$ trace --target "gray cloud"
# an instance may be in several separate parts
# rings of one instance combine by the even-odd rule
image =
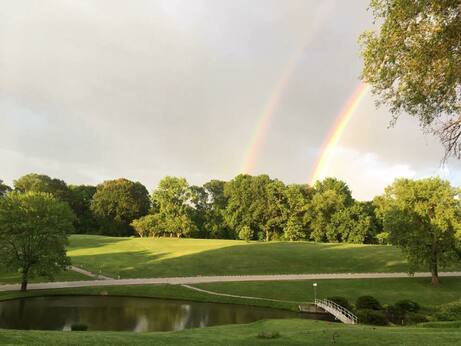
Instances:
[[[228,179],[238,174],[262,110],[289,61],[313,26],[317,26],[316,34],[305,48],[293,75],[284,91],[256,166],[257,172],[265,172],[289,182],[306,182],[315,161],[317,152],[336,115],[357,84],[360,71],[357,36],[371,25],[368,0],[346,1],[331,1],[326,17],[318,18],[323,1],[268,0],[242,1],[78,1],[5,1],[0,1],[0,145],[0,177],[8,181],[30,171],[39,171],[76,183],[97,183],[103,179],[122,176],[143,181],[150,189],[166,174],[186,176],[193,183],[201,183],[211,178]],[[387,130],[388,113],[365,104],[344,135],[341,145],[359,153],[376,155],[384,166],[407,163],[416,171],[425,172],[437,166],[441,147],[429,139],[426,146],[414,123],[407,119],[394,130]]]

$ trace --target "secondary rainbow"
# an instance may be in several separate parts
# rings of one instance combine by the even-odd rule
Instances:
[[[243,173],[250,174],[254,173],[256,164],[262,150],[275,113],[278,108],[284,93],[295,71],[305,52],[318,30],[321,24],[328,15],[331,9],[332,3],[325,1],[316,9],[316,14],[312,20],[310,29],[302,39],[298,49],[293,53],[286,66],[282,71],[281,76],[272,91],[268,100],[263,108],[263,110],[257,121],[256,128],[245,155],[243,165],[241,170]]]
[[[312,185],[318,180],[325,177],[331,164],[332,156],[337,145],[349,123],[354,114],[370,88],[367,84],[361,83],[355,90],[354,92],[337,116],[335,122],[330,131],[324,143],[320,152],[319,158],[315,165],[309,180],[310,185]]]

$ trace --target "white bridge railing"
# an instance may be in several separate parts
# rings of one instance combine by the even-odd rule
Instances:
[[[332,314],[335,318],[346,324],[357,324],[357,317],[351,312],[342,306],[332,301],[325,299],[315,299],[315,305]]]

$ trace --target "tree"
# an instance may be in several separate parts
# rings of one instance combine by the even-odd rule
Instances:
[[[137,234],[141,237],[152,236],[152,237],[159,236],[164,233],[164,227],[163,223],[158,214],[155,215],[149,214],[133,221],[131,224]]]
[[[238,232],[242,227],[247,226],[254,232],[253,235],[259,238],[268,240],[272,225],[270,224],[271,214],[271,210],[268,206],[268,185],[273,181],[266,175],[253,176],[242,174],[236,177],[225,185],[224,193],[227,199],[227,205],[224,214],[226,222],[229,226],[234,234],[234,238],[238,238]]]
[[[456,232],[460,226],[461,211],[460,190],[452,187],[448,181],[444,181],[438,178],[430,178],[415,181],[407,179],[396,180],[393,184],[385,189],[384,225],[386,230],[390,232],[390,241],[401,248],[409,260],[411,272],[419,264],[426,265],[432,274],[432,284],[439,284],[438,267],[448,264],[455,259],[459,259],[459,249],[457,249],[457,239]]]
[[[317,182],[313,189],[313,195],[308,213],[309,213],[310,226],[311,230],[311,238],[318,242],[323,241],[338,242],[340,239],[339,233],[330,224],[335,213],[352,205],[353,201],[350,189],[347,184],[334,178],[326,178],[325,180]]]
[[[243,226],[239,231],[238,236],[240,240],[244,240],[248,242],[252,239],[253,235],[253,232],[249,226]]]
[[[387,104],[394,115],[394,121],[403,111],[418,118],[422,126],[431,128],[440,138],[446,149],[446,158],[453,154],[460,158],[461,152],[461,0],[411,0],[407,1],[397,0],[371,0],[371,6],[376,22],[381,24],[376,32],[365,32],[360,38],[364,63],[362,77],[365,82],[370,83],[374,94],[378,95],[380,104]]]
[[[376,241],[375,238],[378,230],[376,226],[374,211],[369,208],[369,204],[365,202],[354,202],[351,206],[337,211],[332,217],[331,222],[327,227],[327,234],[335,235],[338,241],[343,242],[360,244],[367,243],[372,243]]]
[[[71,194],[67,185],[63,180],[52,178],[46,175],[32,173],[23,176],[18,179],[14,181],[14,186],[16,191],[23,192],[40,192],[49,193],[58,199],[62,201],[70,203],[71,199]]]
[[[69,189],[71,197],[70,201],[70,205],[76,216],[75,227],[77,233],[95,233],[97,230],[97,221],[91,210],[91,205],[92,199],[96,191],[96,187],[87,185],[69,185]]]
[[[204,227],[209,237],[214,238],[229,238],[232,236],[228,225],[226,222],[224,217],[227,204],[227,198],[224,193],[226,182],[219,180],[211,180],[203,185],[204,188],[208,196],[208,210]]]
[[[179,237],[186,236],[190,236],[196,229],[191,217],[193,212],[191,204],[192,192],[185,178],[172,177],[168,176],[161,180],[157,188],[152,195],[152,201],[158,208],[158,214],[165,228],[165,233]]]
[[[294,223],[295,221],[297,227],[300,226],[301,228],[298,235],[299,239],[308,239],[310,235],[309,218],[309,209],[312,197],[312,189],[307,185],[296,184],[288,185],[285,191],[287,207],[284,210],[286,214],[284,218],[290,222],[290,218]],[[286,230],[285,233],[286,236]]]
[[[284,238],[291,241],[299,240],[304,238],[305,234],[303,231],[303,228],[302,223],[300,219],[294,216],[290,217],[284,228]]]
[[[13,192],[0,199],[0,259],[9,270],[20,271],[22,275],[21,290],[25,291],[30,278],[37,274],[52,279],[57,272],[68,267],[70,263],[70,258],[66,256],[67,235],[72,231],[74,215],[68,204],[58,200],[50,194],[38,192],[29,192],[22,194],[17,192]]]
[[[0,197],[2,197],[7,194],[7,193],[11,191],[11,188],[7,185],[2,182],[4,181],[0,179]]]
[[[134,232],[130,225],[133,220],[145,215],[148,213],[150,206],[149,194],[146,188],[140,182],[133,182],[123,178],[121,179],[107,181],[97,186],[96,191],[92,199],[91,205],[91,209],[97,218],[103,234],[121,236],[131,235]]]

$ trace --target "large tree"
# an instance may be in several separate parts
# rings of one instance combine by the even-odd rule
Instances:
[[[96,187],[89,185],[69,185],[69,187],[71,198],[69,203],[74,212],[77,217],[75,223],[76,233],[96,233],[98,225],[97,226],[97,221],[91,210],[91,205],[92,199],[96,191]]]
[[[224,193],[226,182],[219,180],[211,180],[203,185],[208,197],[208,207],[205,224],[204,226],[209,237],[214,238],[227,238],[231,237],[230,230],[224,218],[225,211],[227,204],[227,198]]]
[[[417,265],[426,265],[432,274],[432,284],[439,283],[438,271],[440,266],[444,266],[460,259],[457,244],[457,232],[460,226],[461,216],[461,195],[460,190],[452,187],[448,181],[444,181],[438,178],[429,178],[415,181],[407,179],[396,180],[392,185],[386,188],[384,196],[381,202],[385,230],[390,232],[390,239],[392,243],[402,248],[408,259],[411,266],[409,271],[414,271]]]
[[[173,177],[167,176],[161,180],[157,188],[152,194],[152,201],[157,207],[160,220],[165,233],[171,235],[178,237],[191,236],[192,233],[196,231],[196,227],[192,220],[193,210],[191,205],[192,191],[186,179],[184,178]]]
[[[62,180],[50,177],[42,174],[32,173],[25,175],[14,181],[14,186],[15,190],[22,192],[40,192],[49,193],[62,201],[70,203],[72,197],[68,187],[66,183]]]
[[[361,41],[363,48],[362,53],[364,61],[363,80],[371,84],[373,92],[378,96],[378,103],[388,105],[395,118],[403,112],[417,117],[422,125],[429,128],[439,136],[446,149],[446,157],[451,154],[461,157],[461,0],[372,0],[370,5],[379,29],[362,34]]]
[[[242,174],[236,177],[225,185],[224,193],[227,199],[227,205],[224,214],[226,222],[229,226],[234,234],[233,238],[238,238],[238,234],[243,227],[249,227],[252,231],[252,236],[255,238],[268,240],[271,230],[271,220],[274,215],[268,207],[268,187],[273,181],[266,175],[253,176]]]
[[[123,179],[110,180],[98,185],[91,203],[91,209],[98,219],[103,234],[121,236],[133,234],[133,230],[130,225],[133,220],[142,217],[148,213],[150,206],[149,194],[145,186],[138,182],[134,182],[121,178]]]
[[[349,188],[346,183],[334,178],[326,178],[325,180],[316,182],[313,188],[313,194],[308,212],[308,216],[310,223],[311,232],[310,237],[316,241],[325,241],[336,242],[340,240],[338,231],[333,227],[331,225],[334,214],[353,205],[353,199]]]
[[[20,193],[15,192],[9,194],[0,200],[0,259],[9,270],[22,272],[21,290],[26,290],[29,279],[35,275],[46,276],[52,280],[56,273],[70,265],[70,258],[66,256],[67,235],[72,231],[74,215],[68,204],[58,200],[50,194],[35,192]]]

